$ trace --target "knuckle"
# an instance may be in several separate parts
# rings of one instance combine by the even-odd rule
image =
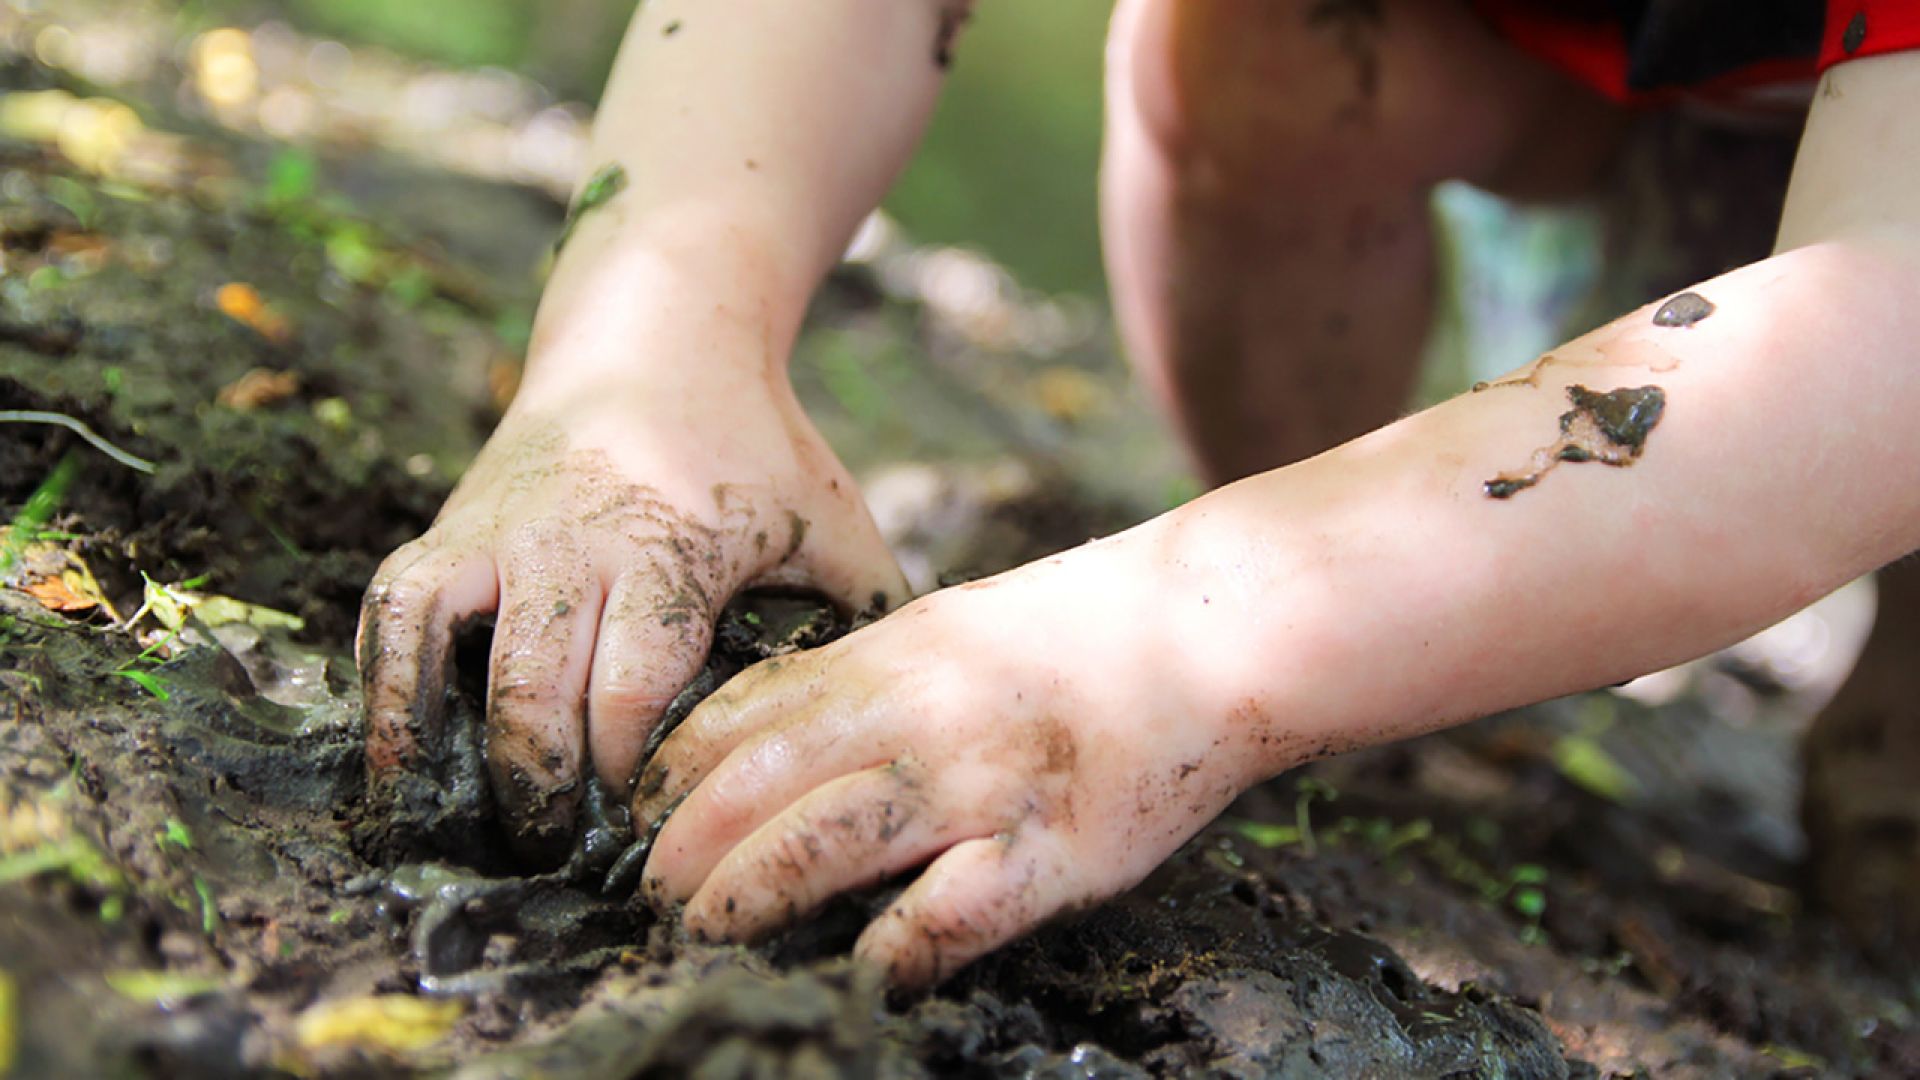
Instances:
[[[995,867],[981,867],[978,873],[952,879],[924,905],[920,913],[920,926],[927,937],[952,952],[965,952],[986,948],[1029,920],[1030,906],[1022,889],[1008,887]]]
[[[617,672],[596,683],[590,694],[589,711],[598,720],[638,721],[649,722],[663,710],[671,698],[660,693],[658,683],[639,672]]]
[[[501,547],[511,556],[546,558],[558,553],[572,553],[579,548],[577,525],[550,517],[538,517],[519,524],[510,530]]]
[[[399,617],[430,610],[439,601],[440,583],[433,575],[423,572],[412,559],[404,566],[388,571],[394,560],[390,558],[368,587],[362,602],[362,620],[364,624],[377,617]]]
[[[562,689],[552,668],[538,658],[508,652],[494,665],[488,688],[488,715],[496,723],[507,726],[538,726],[553,714],[564,710]]]
[[[803,820],[784,830],[772,839],[760,860],[765,878],[790,893],[807,881],[816,867],[828,859],[832,852],[824,835],[809,822]]]
[[[697,783],[702,787],[699,796],[703,804],[703,819],[728,828],[751,814],[755,803],[753,785],[742,781],[736,770],[723,770],[716,774],[702,776],[702,763],[706,755],[702,753],[691,753],[684,747],[681,752],[664,762],[676,787],[684,789]]]
[[[923,909],[920,924],[923,933],[929,940],[938,942],[947,950],[960,951],[993,938],[996,919],[999,913],[991,893],[983,888],[975,887],[965,891],[964,895],[950,894],[942,898],[946,902]]]

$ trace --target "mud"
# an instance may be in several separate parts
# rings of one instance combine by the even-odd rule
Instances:
[[[1700,294],[1689,291],[1680,294],[1666,301],[1656,311],[1652,319],[1654,326],[1684,328],[1691,327],[1710,316],[1715,310],[1715,305]]]
[[[1843,32],[1841,43],[1845,52],[1849,54],[1855,53],[1864,44],[1867,32],[1867,14],[1862,10],[1855,13],[1848,22]]]
[[[378,281],[349,280],[326,257],[326,216],[264,207],[243,178],[191,189],[113,190],[31,150],[0,148],[5,258],[0,317],[21,331],[0,342],[0,407],[60,411],[158,466],[149,477],[94,452],[63,428],[0,424],[0,501],[11,514],[71,450],[77,471],[45,530],[90,568],[122,613],[139,607],[143,573],[165,583],[211,574],[208,589],[303,616],[304,630],[188,622],[177,657],[131,667],[144,645],[96,610],[53,611],[16,587],[0,588],[0,984],[15,1076],[413,1075],[606,1077],[699,1075],[1408,1076],[1764,1075],[1798,1061],[1824,1075],[1909,1075],[1920,1058],[1910,989],[1835,942],[1821,924],[1752,901],[1787,893],[1777,875],[1712,845],[1738,818],[1725,805],[1677,801],[1700,821],[1584,798],[1507,727],[1325,763],[1341,794],[1306,805],[1286,782],[1255,792],[1136,891],[990,957],[928,996],[898,997],[841,958],[866,920],[899,885],[837,902],[817,918],[754,949],[694,943],[631,897],[634,841],[616,798],[585,790],[575,851],[559,870],[530,874],[508,855],[478,743],[484,626],[458,640],[439,773],[379,807],[363,798],[361,709],[349,646],[358,598],[380,555],[423,528],[495,413],[487,375],[509,348],[471,291],[406,302]],[[843,633],[842,617],[800,597],[773,594],[728,609],[707,671],[670,710],[676,719],[746,662]],[[298,374],[290,397],[244,409],[218,404],[219,391],[257,368]],[[233,318],[210,297],[242,279],[285,321],[283,336]],[[986,517],[994,551],[1021,521],[1057,520],[1076,534],[1095,513],[1024,506]],[[1633,436],[1633,412],[1592,407],[1597,433]],[[427,265],[402,239],[387,238],[386,258]]]
[[[962,30],[972,14],[973,0],[945,0],[939,13],[938,22],[932,53],[934,65],[942,71],[950,69],[953,63],[954,47]]]
[[[1559,418],[1560,436],[1555,442],[1534,452],[1528,471],[1503,472],[1482,485],[1487,497],[1504,500],[1533,486],[1562,463],[1596,462],[1616,467],[1628,467],[1638,460],[1644,451],[1646,439],[1664,413],[1665,395],[1659,386],[1623,388],[1601,393],[1576,384],[1567,389],[1572,408]]]

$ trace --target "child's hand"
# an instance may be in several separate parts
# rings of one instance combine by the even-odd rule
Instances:
[[[655,904],[689,899],[685,920],[696,933],[746,939],[797,918],[842,890],[871,884],[932,860],[927,870],[861,935],[856,954],[886,967],[900,984],[928,984],[1063,911],[1083,907],[1133,885],[1266,771],[1242,743],[1250,736],[1202,704],[1184,662],[1144,529],[991,579],[932,595],[826,649],[765,662],[741,676],[696,710],[642,771],[635,820],[649,822],[679,803],[658,838],[643,882]]]
[[[599,381],[586,393],[517,402],[427,534],[388,557],[369,589],[361,617],[359,651],[368,715],[368,762],[375,781],[401,770],[434,768],[425,757],[438,749],[453,633],[459,622],[497,610],[489,676],[486,746],[495,797],[522,852],[555,856],[571,836],[585,758],[612,791],[627,792],[642,747],[667,704],[700,669],[719,609],[741,588],[761,582],[814,586],[852,609],[887,608],[908,592],[847,475],[805,419],[781,378],[720,375],[731,370],[710,356],[704,369],[668,386]]]

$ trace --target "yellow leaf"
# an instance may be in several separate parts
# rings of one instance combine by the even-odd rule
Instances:
[[[18,1046],[17,988],[13,978],[4,971],[0,971],[0,1077],[9,1075],[15,1062]]]
[[[66,613],[82,612],[98,607],[117,619],[117,615],[89,568],[78,556],[42,542],[35,542],[25,547],[21,561],[31,574],[37,568],[39,575],[31,578],[19,588],[49,610]]]
[[[375,995],[366,997],[323,1002],[309,1008],[297,1019],[296,1037],[301,1048],[311,1051],[339,1047],[353,1047],[397,1053],[423,1049],[443,1039],[466,1011],[463,1003],[456,1000],[438,1001],[404,995]]]
[[[287,319],[268,303],[252,285],[242,282],[228,282],[215,291],[215,305],[224,315],[251,328],[271,341],[283,343],[291,337],[291,326]]]
[[[169,631],[179,632],[183,626],[186,616],[192,605],[177,592],[149,578],[144,582],[143,601],[146,609]]]
[[[228,984],[223,976],[200,973],[181,973],[156,970],[136,970],[107,972],[104,977],[110,988],[125,997],[136,1002],[168,1008],[221,989]]]
[[[293,614],[219,595],[206,595],[193,602],[193,611],[205,624],[215,627],[235,623],[245,623],[262,630],[281,629],[297,632],[305,628],[304,620]]]

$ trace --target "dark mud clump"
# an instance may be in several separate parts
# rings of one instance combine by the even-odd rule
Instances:
[[[1482,485],[1489,498],[1506,499],[1537,484],[1546,474],[1563,463],[1597,462],[1616,467],[1628,467],[1641,457],[1649,434],[1664,413],[1665,395],[1659,386],[1627,388],[1601,393],[1576,384],[1567,389],[1572,408],[1559,418],[1560,438],[1535,452],[1528,470],[1500,474]]]
[[[950,69],[953,63],[955,43],[971,15],[974,0],[945,0],[938,15],[938,21],[932,53],[935,66],[943,71]]]
[[[1678,294],[1661,305],[1656,311],[1652,320],[1655,326],[1675,328],[1691,327],[1709,317],[1716,309],[1715,305],[1700,294],[1689,291]]]

